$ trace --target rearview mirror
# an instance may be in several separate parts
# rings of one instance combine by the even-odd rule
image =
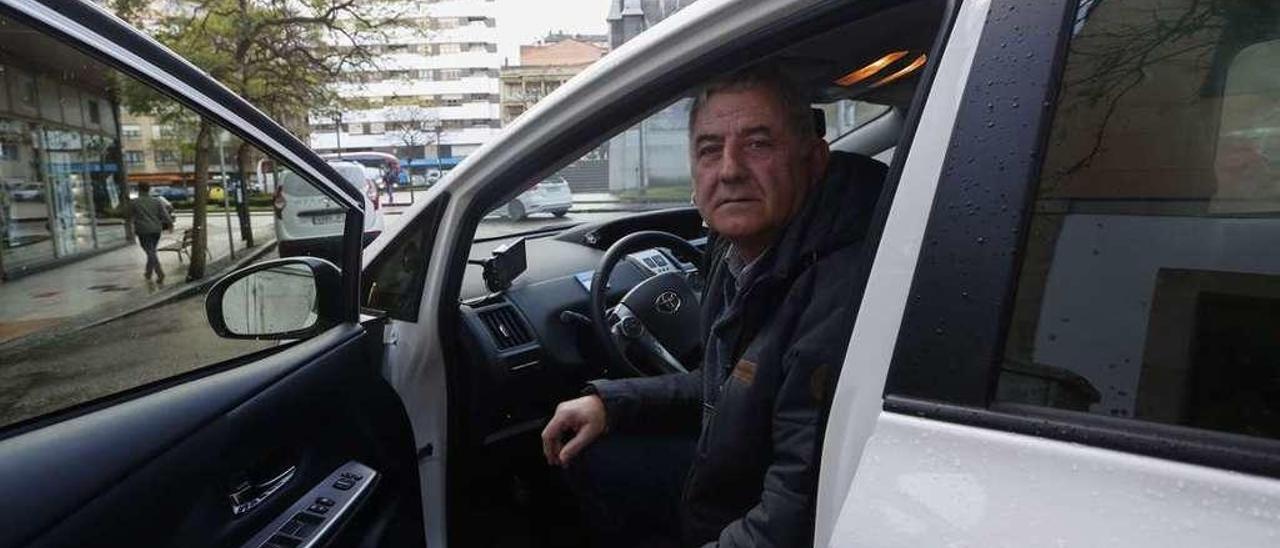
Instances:
[[[339,322],[340,270],[328,261],[310,256],[268,261],[250,266],[231,274],[215,283],[206,297],[206,313],[210,325],[220,337],[238,339],[298,339],[310,337]]]

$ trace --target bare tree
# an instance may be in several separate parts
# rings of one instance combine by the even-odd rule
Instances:
[[[410,157],[423,151],[424,146],[438,144],[441,127],[440,119],[434,110],[415,105],[389,107],[386,112],[388,127],[387,134],[396,140],[399,146],[410,150]]]

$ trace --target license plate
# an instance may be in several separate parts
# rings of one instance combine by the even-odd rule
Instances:
[[[344,221],[344,214],[330,214],[328,215],[321,215],[312,217],[313,224],[318,225],[340,223]]]

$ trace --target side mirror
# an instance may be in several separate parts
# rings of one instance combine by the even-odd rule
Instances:
[[[341,321],[341,271],[328,260],[311,257],[296,257],[262,262],[239,270],[221,279],[210,288],[205,301],[206,313],[211,328],[221,337],[235,339],[303,339],[319,333]]]

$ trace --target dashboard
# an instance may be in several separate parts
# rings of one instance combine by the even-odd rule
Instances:
[[[594,336],[590,320],[589,289],[594,271],[610,245],[625,236],[639,230],[657,230],[672,233],[689,241],[700,250],[705,247],[706,233],[696,209],[690,207],[635,214],[604,222],[579,225],[566,229],[477,241],[471,249],[470,259],[486,258],[491,251],[524,236],[528,268],[504,291],[492,293],[486,289],[479,266],[468,266],[460,295],[461,337],[473,370],[472,416],[480,419],[477,442],[489,444],[539,428],[558,402],[577,395],[586,381],[618,374],[606,365],[605,354]],[[616,302],[637,284],[651,276],[668,272],[684,272],[698,291],[701,279],[696,266],[659,247],[631,253],[613,269],[606,292],[609,302]]]

